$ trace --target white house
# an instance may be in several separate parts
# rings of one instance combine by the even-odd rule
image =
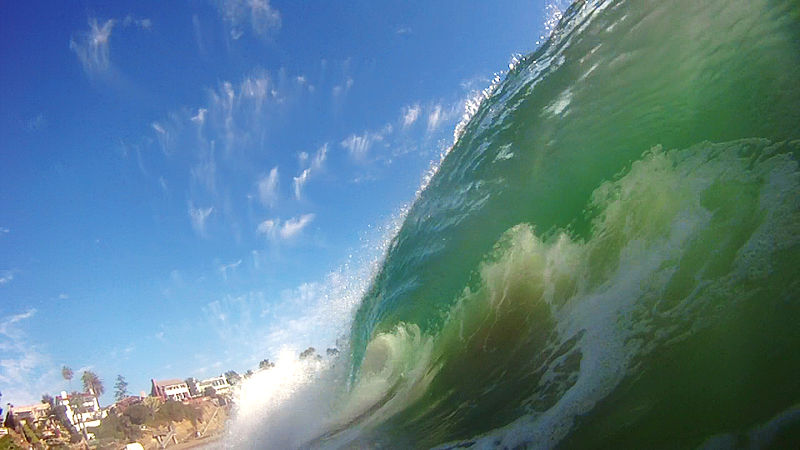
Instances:
[[[99,403],[95,395],[88,393],[76,393],[69,395],[63,390],[61,394],[55,398],[56,405],[62,405],[66,407],[66,415],[71,424],[80,432],[85,433],[90,439],[94,437],[93,434],[85,431],[88,428],[98,427],[102,419],[106,417],[108,413],[100,408]]]
[[[184,380],[176,379],[162,380],[160,381],[152,379],[152,383],[151,396],[158,397],[164,400],[169,400],[181,401],[190,399],[191,395],[187,384]]]
[[[200,381],[198,384],[198,389],[201,394],[204,394],[206,388],[209,387],[213,388],[216,394],[224,395],[225,394],[229,394],[231,391],[231,386],[227,380],[224,376],[219,376]]]

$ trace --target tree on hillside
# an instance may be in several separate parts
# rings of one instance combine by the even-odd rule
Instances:
[[[43,394],[41,400],[42,403],[50,405],[52,408],[54,405],[54,401],[53,397],[48,394]]]
[[[275,364],[268,359],[265,359],[259,362],[259,369],[267,369],[271,368],[275,366]]]
[[[309,347],[301,353],[300,352],[299,358],[302,360],[313,358],[317,360],[321,360],[321,356],[316,353],[316,349],[313,347]]]
[[[122,414],[129,418],[130,422],[136,425],[142,425],[153,417],[153,411],[146,405],[142,403],[140,403],[129,406]]]
[[[225,372],[224,376],[230,385],[234,385],[238,383],[241,379],[241,376],[236,372],[232,370]]]
[[[115,400],[120,401],[129,395],[127,390],[128,384],[125,379],[122,375],[118,375],[116,381],[115,386]]]
[[[90,371],[84,371],[81,378],[85,391],[94,395],[98,397],[104,393],[104,387],[102,381],[94,372]]]
[[[62,368],[62,377],[69,382],[70,387],[70,391],[72,388],[71,381],[73,377],[74,374],[71,368],[65,365]]]

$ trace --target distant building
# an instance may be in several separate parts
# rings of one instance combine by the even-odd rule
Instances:
[[[89,428],[99,427],[102,419],[106,417],[108,412],[100,408],[98,400],[96,396],[90,393],[74,393],[70,395],[63,391],[60,396],[55,397],[55,405],[62,405],[66,407],[66,417],[79,432],[85,433],[88,438],[92,439],[95,435],[85,430]]]
[[[50,408],[50,405],[45,403],[34,404],[36,405],[22,406],[14,406],[12,409],[15,420],[20,423],[24,422],[32,427],[40,422],[44,422],[47,420]]]
[[[157,381],[158,380],[151,379],[152,387],[151,392],[151,396],[158,397],[165,401],[168,400],[182,401],[192,398],[187,384],[185,381],[178,379],[173,379]]]
[[[227,380],[224,376],[219,376],[200,381],[198,384],[198,389],[201,394],[204,394],[206,388],[209,387],[213,388],[216,394],[223,395],[230,394],[231,390],[231,386]]]

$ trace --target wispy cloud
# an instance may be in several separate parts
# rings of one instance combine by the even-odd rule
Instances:
[[[304,228],[312,222],[314,218],[314,214],[304,214],[298,218],[294,218],[287,220],[281,228],[280,233],[281,237],[285,239],[289,239],[294,237],[300,233]]]
[[[268,119],[269,110],[268,105],[281,103],[280,92],[278,88],[267,73],[263,71],[258,71],[243,79],[238,86],[228,81],[224,81],[217,89],[211,92],[207,113],[207,120],[203,119],[209,127],[209,131],[219,136],[225,145],[225,149],[227,156],[238,147],[245,147],[262,136]]]
[[[193,31],[195,42],[198,48],[199,53],[205,56],[206,54],[202,28],[198,14],[194,14],[192,18]]]
[[[260,202],[266,207],[273,207],[277,201],[278,197],[278,193],[279,173],[277,165],[271,169],[269,173],[262,176],[257,183],[258,193]]]
[[[351,89],[354,84],[353,78],[347,77],[345,81],[341,84],[334,86],[332,90],[332,94],[336,97],[340,96],[347,93]]]
[[[37,310],[34,308],[22,313],[14,315],[4,318],[2,322],[0,322],[0,335],[4,335],[9,336],[10,331],[15,324],[19,322],[32,317],[36,314]]]
[[[282,223],[280,219],[269,219],[260,223],[257,228],[257,232],[272,239],[278,239],[289,240],[298,236],[314,219],[316,215],[308,213],[297,217],[291,218]]]
[[[244,34],[244,30],[249,22],[249,27],[255,35],[262,37],[266,37],[280,29],[282,22],[280,12],[271,6],[269,0],[217,0],[216,4],[226,23],[230,28],[229,32],[233,39],[238,39]]]
[[[428,117],[428,131],[431,132],[435,130],[443,120],[442,107],[437,104],[429,114]]]
[[[89,18],[89,30],[81,33],[71,39],[70,44],[70,49],[75,52],[85,71],[89,74],[94,74],[103,72],[109,69],[110,62],[109,55],[109,46],[111,33],[115,23],[114,19],[110,19],[100,25],[96,18]]]
[[[14,275],[12,271],[6,270],[2,270],[4,271],[0,271],[0,285],[2,285],[6,284],[10,282],[14,279]]]
[[[308,163],[308,153],[303,152],[300,157],[301,167],[305,167],[299,175],[293,178],[295,199],[300,199],[302,195],[302,191],[304,186],[309,180],[314,175],[322,169],[327,157],[328,145],[327,143],[320,147],[310,162],[310,165],[306,166]]]
[[[257,233],[262,234],[266,236],[273,236],[279,226],[279,219],[267,219],[260,223],[257,228]]]
[[[202,236],[206,232],[209,216],[218,217],[226,225],[231,227],[234,237],[241,235],[242,210],[251,206],[240,203],[239,199],[254,197],[266,207],[275,207],[279,198],[280,172],[277,166],[268,166],[253,173],[249,169],[264,162],[264,149],[273,126],[272,116],[280,111],[283,95],[297,95],[296,86],[292,79],[283,75],[278,78],[281,85],[277,85],[265,70],[256,70],[238,82],[222,81],[214,88],[207,91],[207,100],[205,104],[179,109],[150,123],[151,133],[142,138],[144,145],[159,147],[164,156],[157,164],[167,164],[172,171],[169,179],[159,176],[154,177],[166,195],[182,188],[188,192],[189,214],[193,228]],[[241,192],[241,188],[246,185],[237,180],[250,178],[249,192]]]
[[[203,309],[209,326],[232,353],[232,357],[251,366],[266,356],[273,360],[280,350],[288,348],[298,352],[311,345],[321,349],[337,345],[337,339],[347,331],[353,309],[357,307],[387,247],[391,240],[382,235],[374,237],[379,241],[364,241],[363,260],[354,260],[331,272],[318,281],[304,282],[291,289],[285,289],[277,295],[254,291],[236,296],[226,296],[210,303]],[[400,222],[390,226],[393,236]]]
[[[416,105],[405,107],[403,113],[402,123],[404,128],[406,128],[414,124],[417,120],[421,112],[421,108],[419,104],[414,104]]]
[[[385,137],[393,131],[393,128],[391,124],[387,124],[381,130],[372,132],[365,132],[360,135],[353,134],[346,138],[341,142],[341,146],[348,150],[349,155],[356,161],[363,161],[367,160],[369,151],[374,143],[383,141]]]
[[[152,23],[151,19],[147,18],[138,18],[130,14],[128,14],[122,21],[123,26],[127,27],[130,26],[134,26],[146,30],[150,30],[152,27]]]
[[[6,227],[0,227],[0,234],[6,234],[10,232],[10,229]]]
[[[37,402],[42,392],[52,391],[54,387],[60,388],[61,382],[49,356],[41,352],[36,344],[28,340],[22,324],[36,315],[37,309],[31,309],[25,312],[5,317],[0,320],[0,352],[4,356],[0,360],[0,383],[3,387],[4,400],[17,404],[28,404]]]
[[[205,122],[205,118],[207,113],[207,109],[205,108],[199,108],[196,114],[196,115],[191,117],[190,120],[196,124],[201,127]]]
[[[189,206],[189,214],[192,225],[195,230],[199,235],[204,236],[206,231],[206,222],[209,217],[212,213],[214,209],[213,207],[209,207],[205,208],[196,207],[190,203]]]
[[[396,34],[401,35],[408,35],[412,33],[412,29],[410,27],[406,26],[401,26],[396,29]]]
[[[228,277],[228,272],[233,271],[237,268],[242,264],[242,260],[240,259],[235,262],[227,264],[223,264],[219,266],[219,270],[222,275],[223,279],[227,281]]]

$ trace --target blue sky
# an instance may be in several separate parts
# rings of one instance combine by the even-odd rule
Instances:
[[[331,345],[349,316],[384,245],[427,172],[452,142],[454,126],[464,114],[465,102],[477,95],[515,54],[533,51],[555,9],[542,1],[467,2],[304,2],[253,0],[189,1],[173,2],[4,2],[0,16],[0,349],[0,388],[4,402],[23,404],[70,387],[59,375],[65,363],[77,372],[71,388],[79,388],[79,372],[89,367],[105,381],[108,404],[117,374],[127,377],[131,391],[149,390],[149,378],[209,377],[231,369],[243,372],[281,349]]]

